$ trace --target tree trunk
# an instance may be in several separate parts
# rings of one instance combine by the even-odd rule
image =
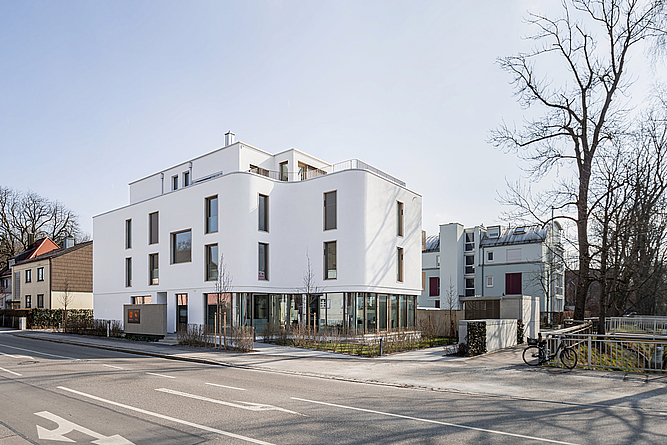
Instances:
[[[591,169],[592,157],[585,156],[579,169],[580,176],[579,185],[579,194],[577,204],[577,228],[579,251],[579,269],[576,289],[574,319],[577,320],[584,320],[585,316],[585,308],[589,285],[590,275],[590,263],[588,233],[588,197]]]

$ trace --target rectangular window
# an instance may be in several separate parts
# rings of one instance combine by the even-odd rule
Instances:
[[[152,298],[151,296],[132,296],[131,299],[132,304],[151,304]]]
[[[403,236],[404,234],[404,205],[401,201],[397,201],[397,236]]]
[[[191,230],[188,230],[171,234],[171,240],[172,264],[191,262]]]
[[[429,280],[429,296],[433,297],[434,296],[439,296],[440,294],[440,277],[435,276],[437,277],[430,277]]]
[[[14,286],[13,299],[18,300],[20,300],[20,272],[15,272],[14,275],[14,282],[13,280]]]
[[[44,281],[44,269],[45,268],[41,267],[37,269],[37,281]]]
[[[159,215],[158,211],[153,213],[149,214],[149,244],[155,244],[159,242]]]
[[[512,249],[507,249],[506,254],[506,261],[509,262],[517,262],[521,261],[521,248],[516,248]]]
[[[37,308],[44,308],[44,295],[42,294],[38,294],[37,297]]]
[[[474,263],[474,255],[468,255],[470,256],[465,256],[465,274],[471,274],[475,272]]]
[[[337,228],[336,201],[337,200],[336,191],[331,191],[333,192],[324,193],[324,230],[329,230]]]
[[[155,253],[149,255],[149,276],[150,278],[149,285],[155,285],[159,284],[159,254]]]
[[[206,269],[205,273],[207,281],[213,281],[218,279],[218,245],[216,244],[206,246]]]
[[[487,254],[487,261],[492,262],[494,261],[494,252],[492,251],[488,251]]]
[[[126,220],[125,229],[125,243],[126,249],[128,249],[132,248],[132,221],[133,220],[130,219]]]
[[[263,243],[259,243],[258,252],[258,280],[268,280],[268,244]]]
[[[259,193],[258,210],[259,217],[258,224],[258,230],[268,232],[268,196],[260,194]]]
[[[172,177],[172,190],[174,190],[174,191],[178,189],[178,175],[176,175]]]
[[[493,287],[493,276],[487,276],[486,279],[486,287],[490,287],[489,288]]]
[[[436,264],[439,268],[440,264],[440,255],[436,255]]]
[[[336,250],[336,240],[331,242],[324,242],[324,251],[325,275],[324,279],[337,279]]]
[[[506,283],[506,288],[505,295],[522,295],[522,273],[505,273]]]
[[[280,164],[280,180],[283,181],[288,181],[288,162],[286,161],[281,163]]]
[[[474,279],[469,278],[465,280],[466,289],[465,292],[467,297],[470,296],[474,296],[475,294],[475,290]]]
[[[126,258],[125,273],[125,286],[127,287],[131,287],[132,285],[132,258]]]
[[[190,185],[190,175],[189,171],[187,172],[183,172],[183,187],[186,187]]]
[[[397,281],[399,282],[403,282],[404,278],[404,249],[399,247],[397,249]]]
[[[31,295],[26,295],[25,298],[26,304],[26,308],[31,308]]]
[[[186,325],[188,322],[188,296],[187,292],[182,294],[176,294],[177,304],[177,321],[179,325]]]
[[[218,231],[218,199],[217,195],[205,199],[206,211],[206,224],[205,222],[206,229],[206,233],[212,233]]]
[[[466,232],[465,235],[465,250],[466,252],[475,250],[474,249],[474,232]]]
[[[32,273],[31,269],[27,269],[25,272],[25,281],[26,283],[30,283],[31,281]]]

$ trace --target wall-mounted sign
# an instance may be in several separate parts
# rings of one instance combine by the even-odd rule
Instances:
[[[140,309],[128,309],[128,323],[140,323]]]

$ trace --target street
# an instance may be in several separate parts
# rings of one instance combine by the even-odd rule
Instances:
[[[353,382],[266,370],[236,368],[178,361],[17,337],[6,331],[0,331],[0,444],[48,443],[143,444],[257,443],[262,444],[370,444],[374,443],[493,444],[539,443],[582,444],[667,443],[667,412],[628,406],[564,403],[545,394],[539,400],[489,394],[472,394]]]

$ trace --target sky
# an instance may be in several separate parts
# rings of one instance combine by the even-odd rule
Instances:
[[[29,190],[62,203],[79,215],[81,229],[92,236],[92,216],[129,204],[129,183],[224,146],[224,133],[234,131],[237,139],[274,154],[293,147],[333,164],[357,158],[406,182],[408,188],[423,196],[423,228],[429,235],[437,233],[439,223],[459,222],[465,226],[499,223],[506,208],[497,201],[507,184],[521,178],[520,160],[488,144],[489,132],[504,120],[520,124],[525,114],[514,98],[509,75],[501,70],[496,59],[526,50],[533,45],[523,38],[533,32],[524,20],[530,8],[558,6],[525,0],[461,2],[447,1],[304,1],[156,1],[26,1],[0,0],[0,185],[22,191]],[[652,83],[652,70],[639,70],[633,74],[643,88]]]

